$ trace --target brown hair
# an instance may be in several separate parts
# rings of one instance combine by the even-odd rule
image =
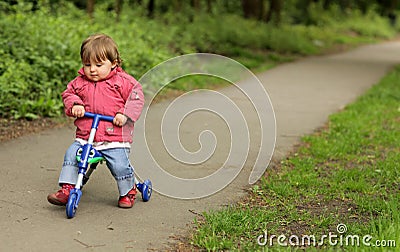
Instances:
[[[104,34],[95,34],[90,36],[82,42],[80,54],[82,63],[99,62],[103,61],[108,60],[113,63],[117,61],[117,65],[121,65],[122,62],[120,57],[116,43],[114,42],[112,38]]]

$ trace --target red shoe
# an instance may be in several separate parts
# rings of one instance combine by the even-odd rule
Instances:
[[[134,204],[135,197],[137,193],[136,188],[136,186],[135,186],[124,196],[120,196],[118,203],[118,206],[121,208],[131,208]]]
[[[61,189],[55,193],[51,194],[48,195],[47,199],[49,203],[56,205],[65,206],[68,201],[69,196],[70,192],[74,187],[74,185],[68,184],[63,184]]]

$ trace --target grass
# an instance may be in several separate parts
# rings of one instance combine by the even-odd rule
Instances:
[[[0,23],[0,88],[2,92],[0,99],[0,118],[33,119],[44,117],[60,117],[63,113],[60,95],[69,81],[76,77],[76,73],[80,66],[78,49],[82,40],[90,34],[101,32],[112,36],[119,46],[124,69],[138,79],[153,67],[164,61],[180,55],[197,52],[218,54],[234,59],[253,71],[262,71],[303,56],[320,54],[340,48],[346,48],[393,38],[399,30],[399,24],[391,26],[387,19],[372,11],[365,15],[356,10],[346,13],[339,9],[323,10],[321,6],[315,5],[312,9],[312,22],[307,25],[292,22],[290,8],[286,11],[279,26],[242,18],[240,11],[228,14],[220,4],[215,14],[199,13],[193,17],[189,12],[177,16],[174,11],[157,16],[153,19],[148,19],[143,9],[130,6],[123,8],[119,22],[115,22],[115,14],[109,11],[109,6],[106,2],[97,4],[94,19],[90,20],[84,10],[78,10],[69,0],[50,6],[49,1],[39,1],[39,11],[31,12],[31,3],[18,0],[18,5],[8,6],[0,3],[1,18]],[[198,88],[198,81],[186,79],[167,87],[173,94],[185,92]],[[151,90],[157,90],[165,83],[154,81],[143,87],[147,95],[154,95]],[[208,87],[217,87],[219,83],[211,83]],[[45,22],[47,30],[40,29]]]
[[[341,245],[331,246],[326,239],[325,243],[306,246],[299,246],[288,247],[280,246],[276,237],[271,247],[268,241],[265,246],[260,246],[256,239],[266,231],[270,239],[274,235],[296,236],[313,235],[318,242],[323,235],[334,234],[339,236],[337,229],[339,224],[345,224],[348,230],[342,235],[343,239],[356,235],[361,239],[367,235],[371,236],[370,243],[374,246],[378,241],[387,246],[378,248],[383,251],[400,249],[400,204],[400,157],[399,153],[400,149],[400,67],[398,67],[354,103],[348,106],[341,112],[331,115],[326,126],[313,134],[303,138],[301,145],[286,159],[268,169],[266,174],[251,190],[247,199],[233,206],[217,211],[204,213],[202,218],[198,218],[191,242],[193,249],[243,251],[289,250],[295,248],[315,250],[319,249],[334,250]],[[369,251],[378,247],[365,246],[360,239],[360,246],[352,245],[350,241],[348,247],[342,239],[342,249]]]

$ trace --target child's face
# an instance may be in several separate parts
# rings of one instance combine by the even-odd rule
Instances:
[[[101,62],[96,62],[84,63],[83,67],[86,77],[92,81],[100,81],[106,78],[114,67],[115,67],[117,63],[116,62],[112,63],[110,60],[106,60]]]

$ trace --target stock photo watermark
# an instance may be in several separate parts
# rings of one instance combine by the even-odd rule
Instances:
[[[359,247],[363,246],[368,247],[373,247],[392,248],[396,247],[396,240],[386,240],[374,239],[374,237],[368,234],[364,235],[352,234],[348,232],[346,225],[341,223],[337,225],[335,233],[329,232],[328,234],[324,234],[318,237],[315,235],[289,235],[279,234],[281,235],[268,234],[267,230],[262,234],[257,237],[257,244],[260,246],[266,246],[273,247],[271,246],[292,247],[316,247],[329,246],[336,247],[334,246],[345,247]]]

